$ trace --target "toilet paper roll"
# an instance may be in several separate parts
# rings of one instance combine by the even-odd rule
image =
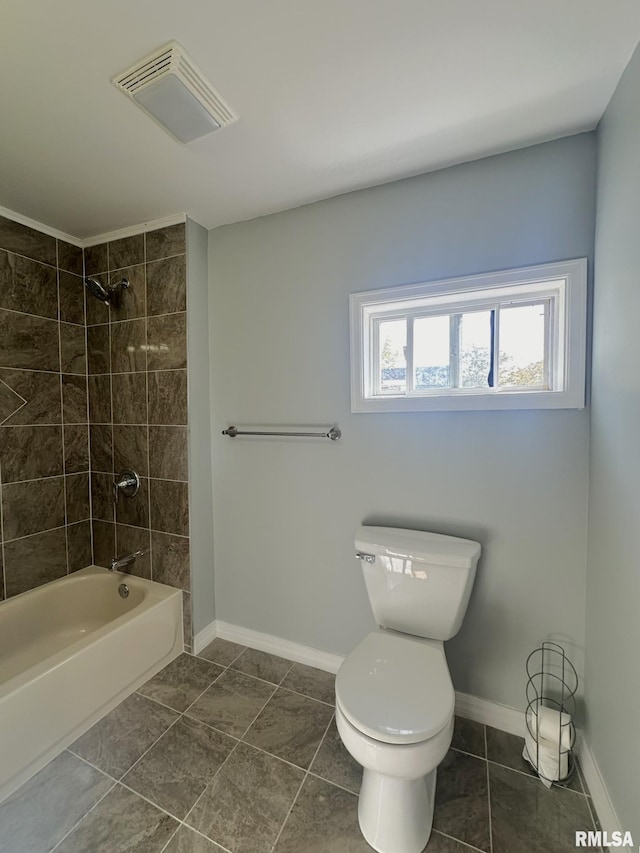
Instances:
[[[546,787],[550,787],[552,781],[564,780],[568,776],[569,766],[569,752],[559,751],[558,745],[540,738],[535,740],[527,730],[525,737],[525,747],[523,751],[523,756],[537,772]]]
[[[539,705],[537,709],[532,707],[529,719],[531,732],[534,737],[538,737],[553,744],[557,753],[559,744],[562,750],[570,750],[574,740],[574,729],[571,717],[568,713],[561,712],[555,709]]]

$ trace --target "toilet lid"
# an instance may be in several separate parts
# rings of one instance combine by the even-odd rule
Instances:
[[[390,743],[417,743],[436,735],[449,723],[454,711],[454,693],[442,645],[382,632],[376,632],[368,635],[345,659],[336,678],[336,700],[345,716],[357,729],[374,739]]]

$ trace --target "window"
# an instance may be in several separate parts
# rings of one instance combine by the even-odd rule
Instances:
[[[435,282],[351,294],[351,356],[352,412],[560,408],[583,408],[584,399],[586,329],[586,258],[571,261]]]

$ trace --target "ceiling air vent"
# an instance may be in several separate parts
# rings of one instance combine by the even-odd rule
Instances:
[[[114,77],[112,81],[115,86],[130,97],[177,140],[183,143],[188,143],[234,122],[237,118],[178,42],[171,41],[152,54]]]

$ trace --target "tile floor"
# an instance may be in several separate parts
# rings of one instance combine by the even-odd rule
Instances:
[[[0,853],[7,853],[255,853],[366,853],[371,850],[359,832],[356,807],[361,771],[341,745],[333,717],[333,675],[218,639],[198,657],[183,654],[119,705],[0,806]],[[439,770],[434,828],[426,853],[541,853],[575,851],[574,831],[594,828],[590,802],[578,774],[566,788],[545,789],[521,758],[522,741],[508,734],[458,718],[451,750]]]

